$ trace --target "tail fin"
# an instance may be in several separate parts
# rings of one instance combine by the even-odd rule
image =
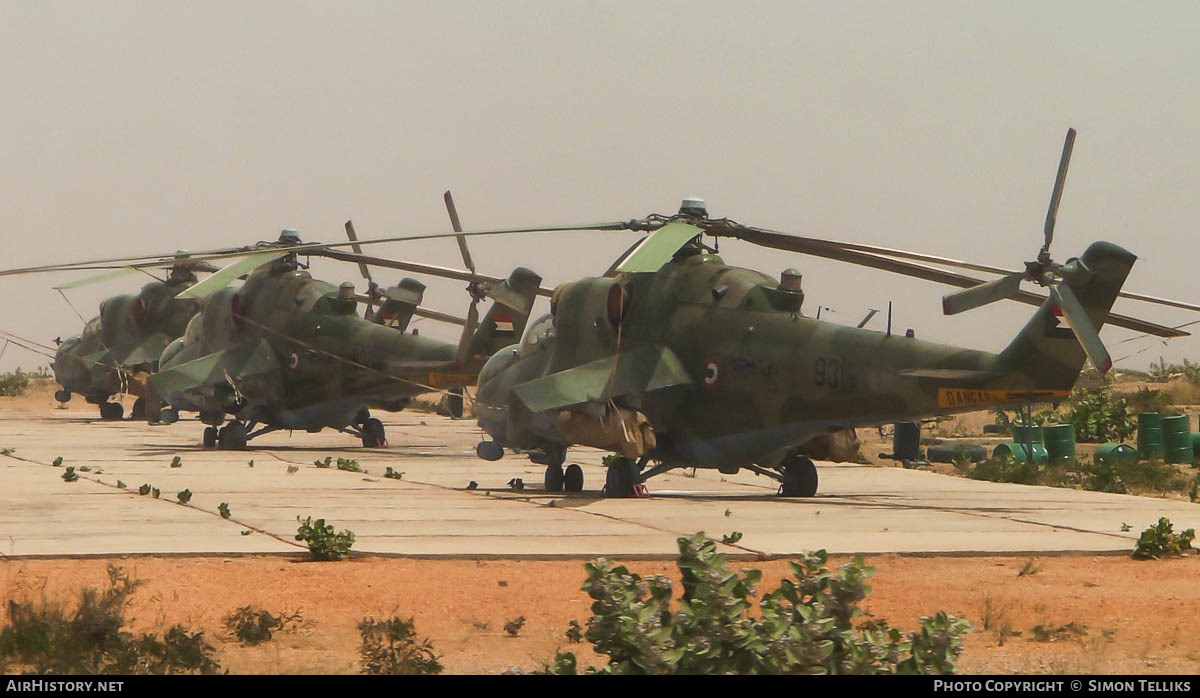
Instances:
[[[1061,311],[1047,299],[1035,313],[1023,330],[999,356],[999,364],[1026,387],[1067,391],[1073,387],[1086,359],[1085,352],[1072,331],[1060,317]],[[1102,327],[1137,256],[1120,247],[1106,242],[1094,242],[1078,260],[1068,260],[1066,267],[1080,263],[1086,272],[1083,280],[1067,280],[1097,331]]]
[[[480,365],[502,348],[519,342],[527,323],[542,277],[529,269],[518,266],[503,283],[504,289],[498,289],[494,297],[503,298],[508,302],[503,304],[498,300],[493,303],[473,334],[462,339],[466,344],[466,361]],[[511,307],[518,296],[524,306],[519,309]]]

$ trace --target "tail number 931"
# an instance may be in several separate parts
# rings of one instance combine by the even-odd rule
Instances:
[[[844,364],[839,358],[818,357],[814,362],[814,369],[813,380],[815,386],[826,388],[837,391],[852,391],[857,389],[857,377],[848,373]]]

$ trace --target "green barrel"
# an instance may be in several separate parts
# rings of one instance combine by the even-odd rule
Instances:
[[[1097,448],[1094,459],[1096,463],[1116,465],[1129,465],[1136,464],[1138,457],[1138,452],[1133,448],[1125,444],[1109,442],[1104,444]],[[1200,444],[1196,447],[1200,448]]]
[[[1193,462],[1196,462],[1200,461],[1200,433],[1193,433],[1191,436],[1193,452]]]
[[[1043,430],[1044,434],[1044,441],[1050,462],[1068,462],[1075,458],[1075,430],[1073,425],[1069,424],[1061,425],[1046,425]]]
[[[932,445],[927,448],[927,461],[937,463],[953,463],[955,454],[961,448],[961,453],[968,462],[975,463],[986,459],[987,455],[986,447],[974,444],[954,444],[945,443],[936,445]]]
[[[1143,459],[1165,458],[1165,453],[1162,435],[1162,424],[1163,416],[1159,413],[1143,413],[1138,415],[1138,435],[1137,440],[1139,457]]]
[[[1040,444],[1045,444],[1045,439],[1043,427],[1039,425],[1029,426],[1013,425],[1012,430],[1014,443],[1025,444],[1029,443]]]
[[[1193,453],[1189,417],[1185,415],[1163,417],[1162,422],[1162,431],[1164,451],[1164,462],[1169,463],[1192,463]]]
[[[1000,458],[1007,456],[1011,457],[1015,462],[1024,462],[1028,461],[1025,445],[1015,443],[1011,444],[1005,443],[1001,443],[993,450],[993,458]],[[1045,446],[1039,443],[1032,444],[1033,454],[1033,462],[1040,465],[1046,463],[1048,459],[1048,455]]]

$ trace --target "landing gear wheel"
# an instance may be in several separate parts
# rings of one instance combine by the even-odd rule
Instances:
[[[178,422],[180,417],[177,409],[171,408],[167,409],[163,409],[160,413],[160,421],[165,424],[172,424]]]
[[[548,465],[545,472],[544,483],[546,491],[553,492],[561,492],[564,488],[564,472],[562,466]]]
[[[368,409],[364,407],[359,410],[352,422],[355,426],[360,426],[370,419],[370,413]]]
[[[215,427],[205,427],[203,434],[203,446],[207,449],[212,449],[217,447],[218,439],[218,429]]]
[[[641,479],[636,462],[626,458],[622,458],[608,467],[606,475],[606,483],[604,489],[604,496],[611,498],[627,498],[635,496],[635,487],[641,484]]]
[[[136,399],[131,411],[130,419],[137,421],[146,419],[146,403],[145,398],[140,397]]]
[[[71,398],[71,392],[64,389],[62,389],[55,392],[54,396],[55,400],[61,403],[67,403]]]
[[[816,468],[811,459],[801,456],[789,456],[783,465],[783,482],[779,489],[779,495],[793,497],[811,497],[816,494],[818,487],[818,476]]]
[[[223,450],[245,450],[248,441],[246,427],[241,421],[231,421],[226,426],[221,428],[218,432],[218,447]]]
[[[100,412],[102,420],[111,421],[118,421],[123,417],[124,409],[122,404],[118,402],[105,402],[100,404]]]
[[[504,448],[498,443],[494,441],[480,441],[476,447],[476,453],[479,458],[489,461],[496,461],[500,459],[504,456]]]
[[[464,414],[464,409],[463,388],[456,388],[450,390],[447,396],[447,408],[450,414],[453,419],[461,419]]]
[[[564,476],[563,489],[567,492],[578,492],[582,491],[584,478],[582,468],[577,464],[571,464],[566,468]]]
[[[370,418],[363,423],[362,430],[362,443],[365,448],[386,448],[388,445],[384,427],[381,421],[376,418]]]

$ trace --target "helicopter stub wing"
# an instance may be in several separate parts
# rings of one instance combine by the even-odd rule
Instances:
[[[590,402],[600,401],[626,394],[648,392],[676,385],[690,384],[694,381],[675,353],[668,346],[648,345],[612,356],[606,357],[515,386],[512,390],[530,411],[537,412]]]
[[[699,227],[685,223],[674,221],[652,232],[633,249],[616,268],[615,272],[654,272],[670,261],[676,252],[685,244],[704,232]]]
[[[113,348],[112,355],[116,362],[124,366],[130,366],[149,363],[157,363],[163,351],[172,340],[164,333],[155,333],[139,341],[132,342]]]
[[[159,372],[150,376],[149,381],[158,393],[165,396],[186,391],[201,386],[227,382],[230,377],[235,381],[253,376],[280,370],[281,366],[269,344],[262,338],[255,343],[247,343],[230,349],[219,351]]]

